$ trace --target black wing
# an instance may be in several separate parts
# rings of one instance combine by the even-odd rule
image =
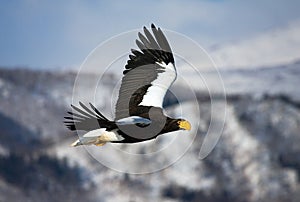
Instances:
[[[132,54],[128,56],[130,58],[127,62],[126,68],[123,72],[124,75],[122,79],[122,83],[119,92],[119,97],[116,106],[116,113],[115,120],[135,115],[140,115],[140,111],[145,111],[143,108],[155,107],[162,108],[163,100],[167,90],[176,78],[176,70],[174,64],[174,58],[169,44],[166,38],[160,28],[157,29],[152,23],[151,28],[153,36],[145,26],[144,28],[144,35],[138,32],[139,40],[135,41],[140,50],[131,50]]]
[[[97,129],[102,128],[106,128],[107,130],[111,130],[117,127],[115,123],[115,122],[109,120],[103,115],[90,103],[92,110],[90,109],[80,102],[79,101],[80,106],[85,110],[80,109],[77,107],[73,105],[71,105],[74,110],[78,112],[76,113],[71,111],[67,112],[72,116],[63,117],[65,118],[64,124],[65,122],[66,127],[73,131],[76,130],[81,130],[88,131]]]

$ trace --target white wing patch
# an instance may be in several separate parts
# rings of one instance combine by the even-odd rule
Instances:
[[[161,73],[159,73],[157,79],[151,82],[151,86],[148,88],[147,92],[143,97],[142,102],[138,104],[140,105],[147,106],[151,106],[158,107],[162,108],[164,97],[168,89],[175,80],[177,75],[176,69],[172,63],[165,64],[164,62],[161,63],[155,62],[159,65],[163,67],[165,71]]]

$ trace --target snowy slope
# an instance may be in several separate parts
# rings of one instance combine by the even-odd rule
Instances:
[[[256,35],[248,38],[246,40],[236,41],[211,48],[211,50],[208,50],[216,64],[222,69],[232,69],[237,68],[248,69],[266,66],[270,67],[294,62],[300,59],[299,51],[300,49],[300,21],[295,21],[283,27],[278,28],[275,30],[269,30],[261,34]]]
[[[19,185],[8,180],[10,175],[3,168],[0,173],[0,200],[16,201],[14,193],[22,194],[29,201],[37,201],[38,197],[48,198],[48,201],[62,201],[78,199],[90,201],[223,201],[299,201],[299,186],[300,161],[298,155],[300,151],[299,127],[300,123],[300,105],[298,101],[298,93],[299,63],[278,67],[253,70],[234,70],[221,72],[227,92],[227,100],[225,104],[227,112],[224,131],[217,145],[205,160],[199,160],[200,149],[212,120],[218,119],[218,114],[211,114],[211,101],[206,88],[202,88],[190,74],[189,80],[193,88],[190,88],[179,80],[172,89],[172,93],[178,97],[180,104],[169,97],[167,112],[170,116],[187,118],[192,124],[191,133],[183,132],[171,133],[149,142],[132,145],[116,145],[108,144],[103,147],[94,146],[73,148],[68,145],[78,137],[66,130],[62,123],[62,119],[72,100],[74,83],[76,74],[68,72],[39,72],[27,70],[1,70],[0,79],[0,111],[3,123],[11,123],[12,127],[23,128],[21,133],[10,132],[0,136],[6,139],[8,134],[12,134],[12,141],[0,142],[0,165],[5,167],[16,158],[11,154],[19,136],[23,136],[17,144],[26,144],[25,151],[17,155],[17,162],[29,170]],[[109,117],[113,117],[111,110],[113,100],[107,99],[115,91],[116,77],[110,76],[99,82],[95,100],[98,107]],[[87,74],[77,92],[79,97],[88,96],[97,79]],[[204,72],[207,82],[213,84],[215,77],[214,73]],[[35,175],[27,167],[26,160],[32,162]],[[32,147],[31,138],[37,138],[39,147]],[[35,183],[43,185],[39,192],[36,191]],[[210,92],[212,95],[220,93],[213,87]],[[66,174],[76,172],[78,177]],[[128,173],[140,173],[140,176]],[[23,186],[25,182],[32,186]],[[6,131],[10,128],[2,126]]]

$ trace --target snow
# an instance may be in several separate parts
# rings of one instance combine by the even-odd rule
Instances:
[[[289,24],[285,27],[280,28],[275,30],[271,30],[248,39],[241,41],[224,44],[214,50],[209,51],[213,59],[216,63],[219,68],[224,69],[240,68],[247,69],[255,68],[265,66],[273,66],[290,63],[300,59],[299,51],[300,49],[300,21],[296,21]]]
[[[178,79],[174,85],[183,86],[196,92],[206,92],[224,94],[224,93],[233,95],[236,94],[249,94],[258,98],[266,94],[271,95],[276,95],[281,94],[286,95],[296,100],[300,100],[300,88],[297,87],[300,83],[299,77],[300,73],[300,62],[298,61],[283,65],[270,67],[262,67],[254,69],[248,69],[242,70],[238,69],[217,71],[200,71],[200,75],[194,73],[189,70],[183,71],[181,77],[184,79]],[[187,66],[183,66],[182,69],[191,69]]]
[[[54,157],[67,158],[71,166],[80,166],[88,182],[85,186],[95,198],[108,201],[140,200],[147,198],[157,201],[180,201],[181,199],[170,198],[164,197],[164,190],[172,186],[184,188],[183,192],[192,194],[203,193],[212,198],[225,192],[234,197],[256,201],[278,197],[285,194],[293,196],[292,191],[299,191],[297,167],[290,163],[297,161],[299,150],[299,123],[300,117],[298,108],[279,99],[267,99],[257,96],[255,100],[252,95],[285,93],[291,98],[295,99],[299,93],[299,63],[291,63],[283,67],[263,68],[254,71],[250,70],[228,70],[221,73],[229,98],[237,94],[236,101],[228,99],[226,106],[228,112],[225,124],[224,132],[213,151],[203,160],[199,160],[199,152],[203,141],[206,136],[211,119],[211,115],[218,116],[218,114],[212,114],[210,100],[201,100],[201,96],[206,93],[205,87],[198,84],[197,77],[190,75],[175,82],[174,94],[179,98],[180,104],[171,106],[165,110],[168,115],[174,117],[182,117],[191,122],[192,130],[169,133],[151,141],[137,144],[128,144],[118,145],[109,143],[102,147],[91,146],[73,147],[68,146],[79,136],[68,136],[68,132],[61,123],[70,103],[64,103],[59,98],[72,96],[72,82],[64,83],[67,76],[53,81],[52,77],[42,82],[46,87],[34,88],[10,82],[11,93],[7,99],[1,99],[0,109],[2,113],[35,132],[40,140],[48,145],[42,152]],[[110,112],[111,100],[106,98],[111,96],[116,82],[109,83],[99,83],[97,92],[102,99],[99,111]],[[202,72],[213,96],[218,90],[214,81],[217,75],[213,72]],[[78,96],[95,95],[89,92],[94,85],[87,81],[81,86]],[[4,155],[8,152],[0,148],[0,154]],[[288,162],[283,164],[279,159],[282,155],[284,160]],[[1,77],[5,86],[9,83]],[[193,87],[186,90],[186,86]],[[23,80],[27,81],[28,75]],[[138,173],[142,175],[133,175]]]

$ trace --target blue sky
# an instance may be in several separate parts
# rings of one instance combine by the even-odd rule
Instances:
[[[264,0],[242,1],[221,0],[191,1],[107,1],[63,1],[55,0],[51,1],[25,0],[1,1],[0,12],[0,66],[11,67],[22,66],[34,68],[56,68],[80,65],[92,49],[105,40],[117,34],[134,29],[138,29],[153,22],[160,27],[179,32],[190,37],[206,48],[233,41],[244,40],[255,35],[285,26],[289,23],[300,20],[300,1],[296,0],[287,1],[283,0],[271,1]]]

